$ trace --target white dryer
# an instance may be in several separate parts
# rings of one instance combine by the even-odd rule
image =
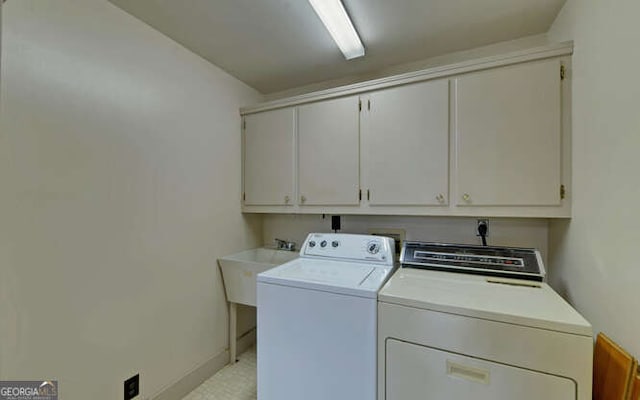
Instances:
[[[593,342],[591,325],[545,283],[545,272],[539,252],[531,249],[523,249],[408,242],[402,247],[401,266],[379,293],[378,336],[378,396],[378,400],[447,400],[458,399],[495,400],[538,400],[542,399],[565,400],[591,400]]]
[[[376,356],[377,292],[394,270],[394,242],[389,238],[361,235],[315,233],[309,235],[301,249],[300,258],[260,274],[257,278],[257,400],[376,400]]]

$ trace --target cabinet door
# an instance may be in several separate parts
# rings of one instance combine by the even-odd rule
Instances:
[[[456,79],[456,101],[457,105],[456,132],[456,204],[462,206],[547,206],[560,205],[561,150],[561,100],[560,61],[552,60],[501,68],[495,70],[467,75]]]
[[[295,121],[293,108],[287,108],[245,116],[244,147],[244,185],[245,197],[244,201],[246,205],[287,205],[293,203],[294,168],[294,135]]]
[[[447,80],[415,84],[371,93],[363,105],[365,123],[362,135],[364,188],[368,190],[369,205],[446,205],[448,200],[449,134],[449,84]]]
[[[356,96],[304,105],[298,108],[299,172],[298,182],[299,182],[300,205],[359,205],[359,126],[358,97]]]

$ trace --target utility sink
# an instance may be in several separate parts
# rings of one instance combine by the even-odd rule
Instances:
[[[231,364],[236,363],[237,337],[237,303],[256,307],[256,275],[298,257],[298,252],[261,248],[257,248],[223,257],[218,260],[222,273],[227,299],[229,303],[229,360]]]
[[[227,298],[228,302],[243,304],[252,306],[256,306],[256,275],[281,264],[285,263],[298,257],[298,252],[279,250],[264,248],[257,248],[223,257],[218,260],[221,268]]]

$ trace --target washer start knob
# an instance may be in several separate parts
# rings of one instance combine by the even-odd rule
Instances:
[[[367,244],[367,249],[368,253],[372,254],[376,254],[379,252],[380,248],[380,243],[376,241],[372,241]]]

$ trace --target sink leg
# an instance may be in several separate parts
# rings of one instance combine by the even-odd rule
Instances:
[[[230,364],[234,364],[236,362],[237,330],[237,304],[233,302],[229,302],[229,350]]]

